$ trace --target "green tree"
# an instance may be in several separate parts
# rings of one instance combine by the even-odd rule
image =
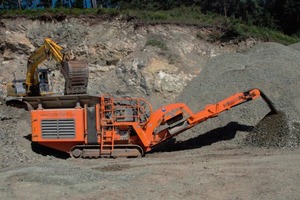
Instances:
[[[0,0],[0,7],[3,8],[4,8],[4,0]]]
[[[74,3],[74,7],[77,8],[83,8],[84,7],[84,3],[83,0],[75,0]]]
[[[55,3],[54,7],[57,8],[61,8],[63,5],[63,1],[61,0],[57,0]]]
[[[296,33],[300,31],[300,21],[299,17],[300,8],[300,4],[299,0],[269,0],[267,4],[269,11],[276,21],[276,23],[280,28],[283,31],[287,34],[291,34]]]
[[[52,6],[52,0],[40,0],[40,4],[46,8],[48,8]]]

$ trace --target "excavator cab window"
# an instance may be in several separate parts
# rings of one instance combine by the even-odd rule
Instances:
[[[49,71],[48,69],[39,69],[38,75],[39,81],[39,86],[41,94],[43,92],[48,92],[49,90],[49,81],[48,77]]]

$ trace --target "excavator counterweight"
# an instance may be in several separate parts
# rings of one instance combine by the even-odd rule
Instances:
[[[51,148],[68,153],[73,157],[77,158],[82,157],[94,158],[103,157],[118,157],[120,156],[133,157],[141,156],[150,151],[157,145],[181,133],[210,118],[217,117],[220,113],[239,105],[261,97],[266,101],[273,114],[277,112],[270,100],[258,89],[254,89],[244,92],[235,94],[221,101],[216,104],[208,105],[201,111],[194,113],[183,103],[176,103],[165,106],[153,112],[151,106],[146,100],[139,98],[114,98],[108,95],[98,96],[81,95],[32,98],[25,98],[26,102],[32,106],[31,116],[32,128],[32,141]]]

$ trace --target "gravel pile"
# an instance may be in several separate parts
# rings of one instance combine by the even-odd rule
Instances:
[[[246,137],[246,143],[257,146],[270,147],[298,147],[300,143],[300,134],[299,123],[294,122],[290,124],[286,114],[282,112],[277,113],[279,114],[273,115],[268,115],[262,119]]]
[[[0,158],[1,162],[0,163],[0,167],[4,167],[13,166],[19,163],[27,162],[32,162],[37,159],[40,159],[36,155],[31,148],[30,136],[28,135],[30,132],[30,113],[22,109],[14,108],[0,105],[0,153],[1,151]]]
[[[273,126],[274,123],[259,123],[270,111],[266,103],[261,99],[256,100],[234,108],[221,114],[217,118],[211,119],[197,126],[191,131],[186,134],[179,135],[177,140],[184,140],[189,137],[197,137],[197,135],[208,133],[212,130],[222,127],[226,128],[230,122],[236,122],[240,125],[234,127],[230,134],[238,132],[243,126],[254,127],[258,124],[259,128],[254,128],[251,137],[248,141],[252,141],[254,145],[265,146],[295,146],[299,144],[298,123],[300,120],[300,55],[299,48],[300,44],[295,44],[290,47],[275,43],[264,43],[256,46],[245,53],[225,54],[212,59],[202,71],[198,77],[194,78],[184,90],[181,95],[177,100],[185,103],[195,111],[203,109],[205,105],[215,103],[237,92],[241,92],[246,91],[252,88],[258,88],[264,92],[272,101],[276,109],[281,111],[281,115],[279,126]],[[263,121],[271,121],[275,119],[270,116]],[[278,121],[280,119],[274,118]]]

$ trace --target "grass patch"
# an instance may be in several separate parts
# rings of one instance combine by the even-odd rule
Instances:
[[[202,14],[199,9],[191,7],[179,7],[181,8],[176,8],[171,10],[157,11],[152,11],[130,10],[123,10],[119,13],[126,17],[130,17],[135,19],[142,23],[173,23],[185,25],[194,25],[209,26],[213,25],[215,21],[218,21],[219,16],[214,14],[208,15]]]
[[[137,10],[110,8],[96,8],[88,9],[66,8],[58,8],[52,9],[52,8],[41,10],[4,10],[0,11],[0,18],[7,18],[26,17],[30,19],[38,19],[46,21],[56,20],[60,21],[68,17],[76,17],[81,16],[98,17],[102,19],[109,20],[118,17],[124,20],[134,20],[135,23],[149,24],[169,23],[181,25],[191,25],[201,27],[210,27],[224,32],[217,31],[209,36],[199,34],[196,36],[200,39],[206,39],[211,42],[219,40],[224,40],[236,37],[251,37],[261,39],[268,41],[272,41],[284,44],[288,44],[300,42],[300,35],[288,36],[278,31],[265,28],[266,27],[259,27],[248,25],[241,21],[235,19],[225,18],[223,16],[212,13],[205,14],[201,13],[200,8],[194,7],[179,7],[171,10],[161,10],[157,11]],[[166,47],[162,42],[151,39],[147,43],[147,45],[157,46],[162,49]]]
[[[298,36],[289,36],[282,33],[278,31],[262,27],[252,26],[247,25],[240,23],[235,25],[235,30],[241,35],[245,37],[251,37],[261,39],[267,41],[280,43],[286,45],[287,45],[300,42],[300,37]]]
[[[167,48],[166,44],[163,42],[159,40],[155,39],[151,39],[147,40],[145,47],[146,46],[152,46],[157,47],[163,50],[166,50]]]

